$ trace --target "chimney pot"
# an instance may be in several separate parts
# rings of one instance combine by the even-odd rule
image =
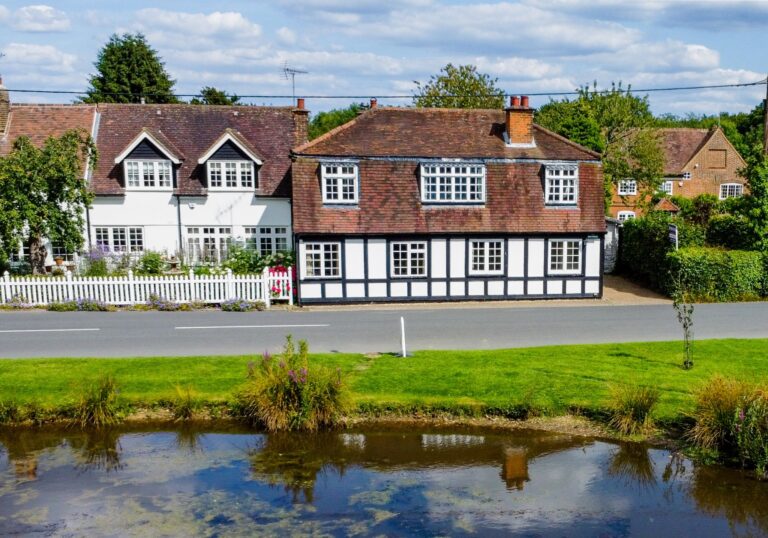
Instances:
[[[375,109],[376,108],[378,103],[376,98],[371,98],[370,101],[370,107],[371,109]]]
[[[526,94],[525,96],[521,96],[521,106],[526,108],[529,107],[529,98]]]
[[[510,100],[510,104],[512,107],[516,107],[520,105],[520,100],[519,96],[511,96]]]
[[[297,101],[297,108],[300,110],[304,110],[305,106],[305,99],[303,98],[298,98]]]

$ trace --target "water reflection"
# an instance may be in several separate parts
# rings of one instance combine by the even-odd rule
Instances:
[[[242,534],[413,535],[466,535],[553,534],[577,536],[670,534],[743,535],[768,533],[768,486],[734,470],[698,466],[666,451],[629,443],[610,443],[547,433],[467,430],[412,432],[406,429],[299,434],[261,435],[231,427],[212,432],[185,425],[179,428],[128,428],[100,431],[0,429],[0,535],[38,533],[84,535],[138,534],[151,535],[174,534],[168,529],[181,529],[188,535]]]

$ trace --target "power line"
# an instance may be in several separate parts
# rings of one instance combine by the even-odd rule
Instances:
[[[762,85],[768,83],[768,79],[754,82],[727,84],[667,87],[634,89],[630,87],[621,91],[632,93],[647,93],[681,91],[688,91],[729,88],[738,88]],[[86,95],[88,91],[57,90],[18,89],[9,89],[6,91],[18,93],[55,94],[64,95]],[[557,96],[580,95],[579,89],[574,91],[548,92],[527,92],[505,93],[504,98],[522,93],[529,96]],[[305,95],[301,97],[311,99],[368,99],[372,94],[366,95]],[[102,94],[117,97],[144,97],[161,96],[166,97],[170,94],[121,92],[112,92]],[[240,98],[253,99],[293,99],[293,95],[284,95],[254,94],[252,95],[239,95]],[[411,99],[415,95],[384,95],[376,94],[377,99]],[[202,97],[200,93],[195,94],[171,94],[175,97],[180,98]],[[612,89],[596,90],[596,93],[610,93]],[[444,97],[459,97],[456,95],[447,95]]]

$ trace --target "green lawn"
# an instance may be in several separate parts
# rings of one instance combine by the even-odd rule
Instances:
[[[692,392],[715,373],[753,381],[768,381],[768,340],[707,340],[694,343],[695,367],[690,371],[682,371],[681,343],[675,342],[561,346],[487,351],[421,351],[406,359],[390,356],[370,358],[355,354],[314,354],[314,360],[346,372],[353,402],[395,406],[428,405],[452,407],[457,404],[503,406],[527,403],[557,412],[571,406],[597,410],[606,404],[609,387],[613,384],[640,384],[657,386],[662,393],[657,415],[662,418],[673,418],[692,409]],[[130,402],[148,404],[170,400],[175,394],[175,385],[191,385],[208,402],[222,402],[230,398],[245,378],[248,362],[261,360],[258,356],[214,357],[95,359],[42,359],[0,360],[0,399],[56,406],[74,401],[83,382],[107,373],[114,375],[121,387],[121,395]]]

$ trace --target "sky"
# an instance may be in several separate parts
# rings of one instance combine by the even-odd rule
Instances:
[[[179,93],[195,93],[207,85],[241,95],[291,95],[291,85],[282,72],[286,65],[309,73],[296,75],[296,95],[341,95],[365,96],[357,99],[306,99],[309,110],[322,111],[377,97],[382,104],[408,105],[410,98],[386,99],[389,95],[411,96],[416,88],[414,81],[425,82],[448,63],[477,65],[478,70],[498,79],[498,86],[509,94],[570,91],[595,81],[600,89],[619,81],[636,89],[754,82],[766,78],[765,51],[768,47],[768,0],[522,0],[514,1],[394,0],[220,0],[216,2],[197,0],[133,1],[75,0],[32,5],[27,1],[0,0],[0,72],[8,89],[84,90],[99,50],[113,33],[142,32],[162,57]],[[654,113],[710,114],[751,110],[765,95],[765,86],[658,93],[648,95]],[[71,102],[74,96],[36,93],[11,93],[13,102]],[[288,105],[291,99],[255,98],[246,102],[269,105]],[[534,107],[546,103],[551,98],[543,96],[531,98]]]

